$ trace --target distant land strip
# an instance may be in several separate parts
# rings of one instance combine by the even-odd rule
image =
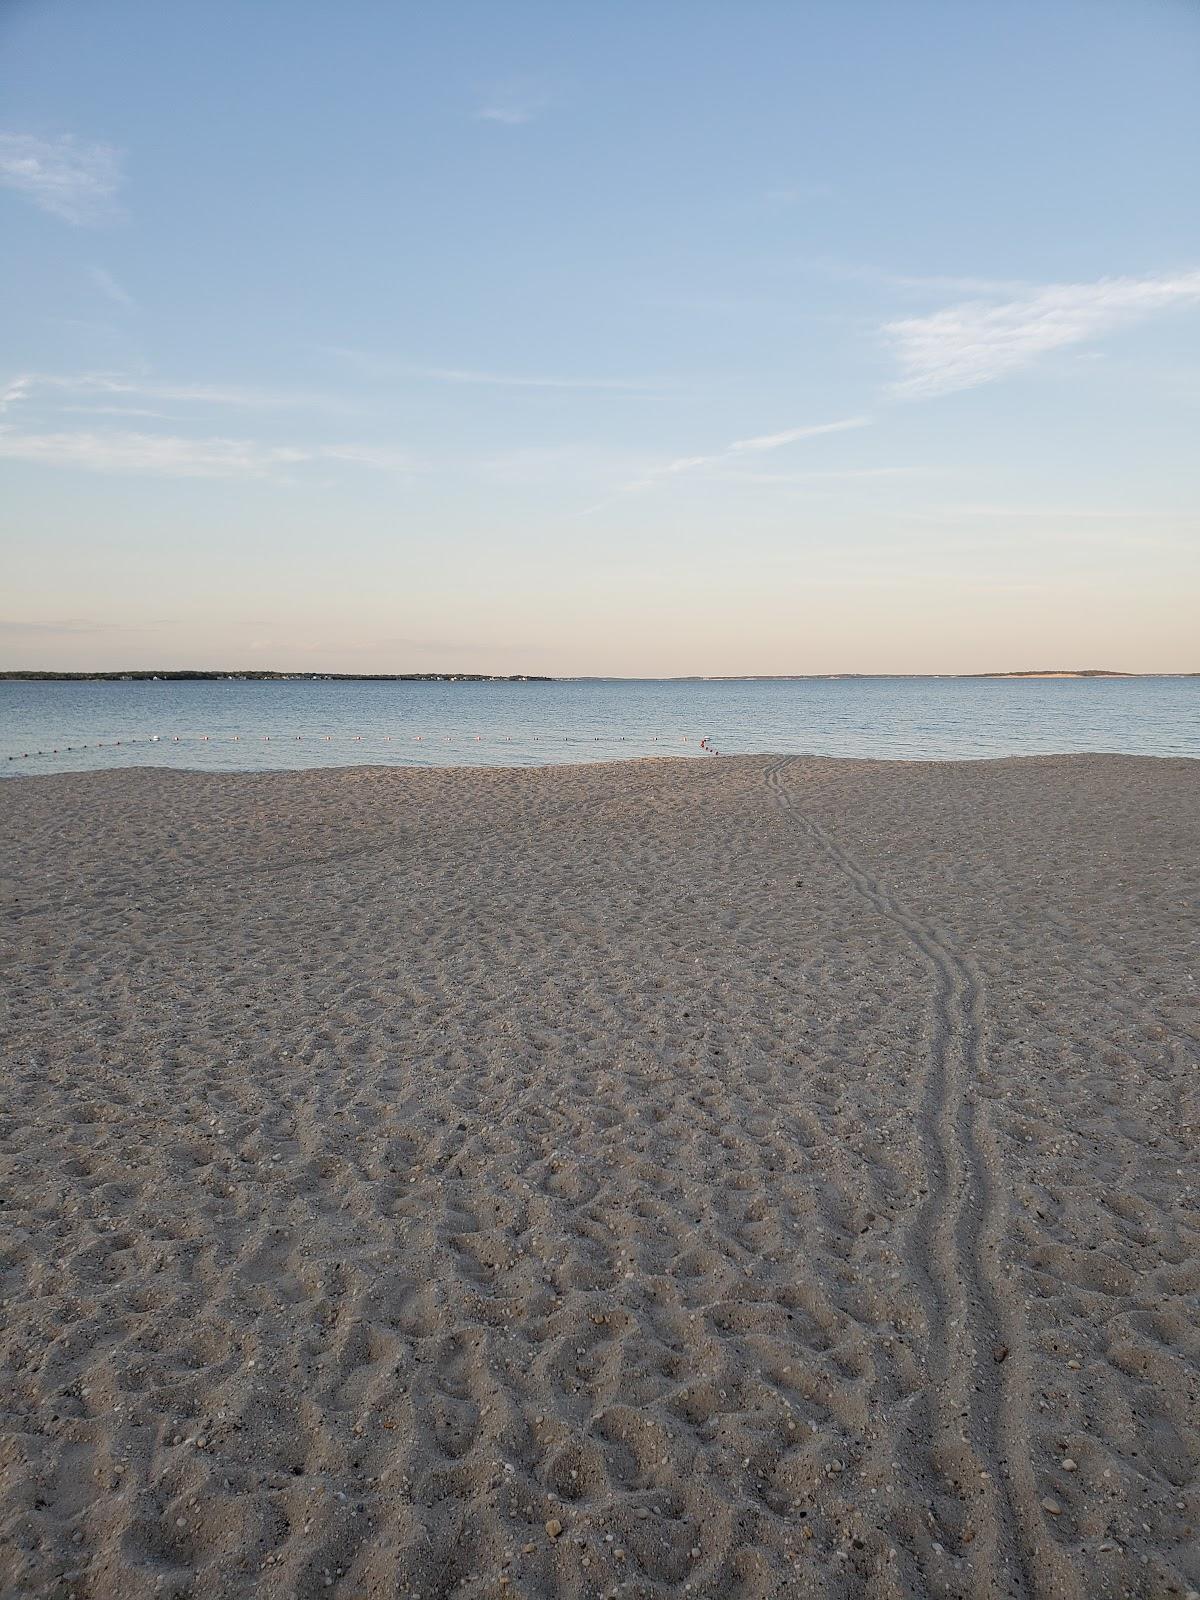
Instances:
[[[684,675],[668,677],[605,677],[597,675],[570,675],[565,678],[531,674],[491,674],[460,672],[365,673],[260,670],[133,669],[122,671],[58,671],[35,669],[0,669],[0,681],[95,682],[161,681],[384,682],[550,683],[555,682],[768,682],[879,681],[891,679],[1095,679],[1200,678],[1200,672],[1128,672],[1110,669],[1055,669],[1044,668],[971,673],[845,673]]]
[[[143,670],[115,671],[0,670],[0,681],[85,681],[108,682],[138,681],[305,681],[400,682],[552,682],[550,677],[523,674],[503,675],[458,672],[452,673],[357,673],[291,672],[271,670],[244,670],[240,671],[147,669]]]
[[[1183,678],[1200,677],[1200,672],[1129,672],[1110,669],[1022,669],[974,673],[954,672],[900,673],[747,674],[723,675],[689,675],[660,680],[674,682],[787,682],[810,681],[883,681],[897,678],[915,680],[960,679],[964,680],[1031,679],[1100,679]],[[587,678],[574,681],[606,681],[598,678]]]

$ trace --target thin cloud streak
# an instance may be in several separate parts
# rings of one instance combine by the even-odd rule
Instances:
[[[94,266],[89,269],[89,276],[101,293],[114,303],[125,309],[135,309],[136,303],[133,298],[115,279],[105,268]]]
[[[980,295],[1016,295],[1036,288],[1026,280],[946,274],[903,274],[872,266],[826,257],[804,259],[800,266],[805,270],[818,273],[832,279],[924,293],[940,292]]]
[[[234,386],[166,382],[115,372],[96,372],[68,375],[57,375],[33,372],[18,375],[0,389],[0,412],[33,399],[41,393],[81,396],[92,394],[110,399],[126,397],[221,407],[270,410],[294,407],[326,406],[331,404],[326,397],[310,393]]]
[[[769,435],[758,436],[736,441],[731,444],[725,454],[732,454],[773,450],[810,437],[865,426],[871,419],[864,416],[829,423],[796,428]]]
[[[469,369],[414,367],[406,369],[409,376],[452,384],[563,390],[648,391],[660,386],[646,380],[558,377],[548,376],[509,374]]]
[[[943,475],[948,469],[910,466],[900,466],[835,470],[818,470],[794,473],[749,470],[736,467],[720,470],[720,480],[761,484],[795,485],[828,482],[844,482],[879,479],[918,478]]]
[[[37,207],[75,226],[97,224],[112,216],[114,198],[123,179],[119,151],[103,143],[86,143],[67,134],[53,141],[18,132],[0,132],[0,184],[27,196]]]
[[[338,463],[409,475],[414,469],[412,458],[394,448],[350,443],[313,446],[271,446],[249,440],[220,437],[197,438],[127,431],[27,433],[0,428],[0,458],[53,467],[71,467],[109,474],[186,478],[270,478],[289,469],[315,463]]]
[[[480,109],[476,114],[478,120],[489,121],[509,126],[517,126],[531,122],[536,114],[532,108],[513,105],[489,105]]]
[[[1111,330],[1175,306],[1200,303],[1200,270],[1172,276],[1104,279],[1091,283],[1049,285],[999,304],[979,300],[961,303],[928,316],[896,320],[885,324],[882,332],[897,356],[903,375],[890,389],[895,398],[929,398],[986,384],[1031,365],[1048,352],[1094,340]]]
[[[1100,521],[1195,520],[1196,513],[1182,511],[1105,508],[1040,507],[975,504],[961,504],[904,513],[905,517],[923,520],[995,519]]]
[[[745,454],[771,451],[809,438],[868,426],[872,420],[869,416],[858,416],[827,423],[804,426],[775,433],[737,440],[717,452],[678,459],[639,481],[647,486],[660,476],[690,471]]]
[[[513,127],[530,123],[546,109],[547,101],[545,94],[538,89],[535,83],[520,79],[494,87],[475,114],[477,120]]]
[[[118,625],[77,618],[37,621],[7,618],[0,618],[0,635],[23,637],[39,637],[45,635],[85,635],[112,631]]]
[[[629,392],[658,392],[670,386],[662,380],[643,378],[621,378],[510,373],[484,369],[418,365],[343,346],[326,345],[318,348],[348,364],[361,375],[378,379],[413,379],[455,385],[534,389]]]
[[[653,469],[618,489],[611,498],[576,514],[582,516],[591,515],[614,503],[619,498],[651,489],[663,481],[683,474],[737,460],[743,456],[772,451],[810,438],[868,426],[874,419],[864,415],[818,424],[808,425],[734,441],[716,452],[679,458]]]

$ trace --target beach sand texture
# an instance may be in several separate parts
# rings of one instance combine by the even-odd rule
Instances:
[[[2,1108],[0,1593],[126,1600],[195,1597],[807,1596],[1181,1597],[1200,1589],[1200,763],[1100,756],[939,765],[761,757],[515,770],[355,770],[206,775],[148,770],[16,780],[0,788],[6,1018]]]

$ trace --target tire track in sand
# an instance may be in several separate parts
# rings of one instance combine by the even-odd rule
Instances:
[[[969,1540],[942,1529],[939,1544],[950,1543],[973,1570],[973,1594],[1021,1597],[1079,1594],[1078,1584],[1050,1537],[1039,1537],[1036,1483],[1020,1421],[1025,1412],[1020,1313],[1000,1291],[998,1262],[999,1168],[989,1135],[978,1126],[973,1088],[986,1059],[982,981],[973,963],[934,929],[924,925],[871,876],[816,820],[799,809],[784,780],[791,757],[769,764],[763,779],[780,809],[798,822],[866,903],[899,928],[929,968],[933,979],[931,1033],[917,1116],[927,1187],[909,1237],[924,1286],[929,1342],[925,1431],[916,1414],[901,1424],[902,1450],[911,1460],[897,1463],[914,1501],[929,1461],[967,1507],[972,1500],[984,1515],[967,1514]],[[955,1587],[955,1578],[926,1552],[926,1578]],[[919,1557],[918,1542],[910,1537],[903,1542]],[[919,1526],[915,1505],[909,1527]]]

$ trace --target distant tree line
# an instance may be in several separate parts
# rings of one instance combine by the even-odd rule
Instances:
[[[76,671],[0,670],[0,680],[33,681],[84,681],[109,682],[132,681],[250,681],[457,682],[552,682],[552,678],[536,675],[503,675],[468,673],[315,673],[249,669],[240,671],[185,670]]]

